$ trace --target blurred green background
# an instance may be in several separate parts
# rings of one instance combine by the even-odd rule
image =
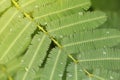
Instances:
[[[105,11],[112,11],[110,12],[115,11],[116,11],[120,10],[120,0],[91,0],[92,2],[93,7],[97,9],[99,9]]]
[[[105,12],[107,14],[108,18],[107,22],[101,26],[103,27],[112,28],[116,28],[120,30],[120,0],[91,0],[92,2],[92,8],[96,10],[101,10]]]
[[[108,19],[104,24],[99,27],[104,28],[114,28],[120,30],[120,0],[91,0],[92,2],[92,9],[96,10],[100,10],[104,12],[105,12],[108,17]],[[118,46],[115,46],[116,48],[120,48],[120,44],[116,45]]]

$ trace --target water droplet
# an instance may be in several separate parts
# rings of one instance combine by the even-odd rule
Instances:
[[[80,12],[77,14],[82,15],[83,15],[83,12]]]
[[[60,74],[57,76],[61,77],[64,75]]]
[[[49,23],[45,22],[44,25],[47,25]]]
[[[83,27],[83,31],[84,30],[87,28]]]
[[[81,55],[78,55],[78,58],[81,58]]]
[[[81,68],[79,71],[82,72]]]
[[[32,72],[35,73],[35,71],[36,70],[32,69]]]
[[[36,25],[33,24],[30,26],[34,27]]]
[[[68,77],[72,77],[72,75],[70,74],[68,74]]]
[[[28,37],[25,38],[26,40],[31,38]]]
[[[103,50],[103,54],[106,54],[105,50],[104,52]]]
[[[25,62],[23,61],[25,60],[21,60],[21,63]]]
[[[64,64],[62,62],[59,64]]]
[[[103,47],[106,48],[106,46]]]
[[[12,30],[14,29],[10,28],[10,32],[14,31]]]
[[[110,31],[106,32],[108,34],[111,32],[108,32]]]
[[[62,34],[61,36],[60,34],[60,38],[63,38]]]
[[[25,67],[25,71],[28,71],[28,69],[29,68]]]
[[[18,18],[21,18],[23,16],[19,15]]]
[[[110,79],[114,79],[111,75],[110,78]]]
[[[35,4],[35,8],[38,8],[40,6],[36,5]]]
[[[42,39],[38,38],[38,42],[39,41]]]

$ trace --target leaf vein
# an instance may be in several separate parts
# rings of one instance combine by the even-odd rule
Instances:
[[[80,24],[93,21],[96,20],[105,18],[107,16],[102,16],[94,18],[81,21],[72,23],[72,24],[67,25],[59,27],[55,29],[53,29],[47,32],[54,32],[59,30],[62,29],[72,26],[79,24]]]
[[[118,38],[120,37],[120,35],[116,35],[116,36],[105,37],[93,39],[88,40],[84,41],[86,40],[82,41],[80,41],[68,44],[67,44],[62,47],[67,47],[75,45],[77,45],[90,42],[94,41],[98,41],[107,39]]]

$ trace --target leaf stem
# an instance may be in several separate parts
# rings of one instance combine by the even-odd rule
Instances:
[[[68,57],[73,60],[74,63],[77,64],[78,64],[78,61],[70,54],[69,53]]]
[[[82,70],[90,77],[90,78],[94,76],[94,75],[90,73],[85,69]]]
[[[14,0],[12,0],[12,2],[17,9],[21,11],[20,12],[24,14],[26,18],[27,18],[33,22],[34,23],[35,23],[38,28],[44,33],[49,36],[52,41],[61,49],[62,47],[59,43],[59,42],[54,39],[53,36],[52,36],[49,34],[48,33],[44,28],[37,24],[29,14],[23,11],[18,3]]]

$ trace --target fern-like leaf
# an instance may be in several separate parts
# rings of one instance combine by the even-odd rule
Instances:
[[[19,5],[21,5],[25,3],[27,3],[27,4],[31,2],[32,2],[32,5],[30,5],[24,8],[23,9],[24,12],[29,13],[33,16],[31,17],[34,17],[34,20],[39,22],[42,23],[40,22],[45,21],[44,23],[47,21],[51,21],[51,18],[53,19],[54,21],[55,17],[58,18],[58,16],[59,16],[64,13],[70,13],[68,14],[74,13],[79,11],[88,10],[91,4],[90,0],[74,0],[74,2],[71,0],[59,0],[61,1],[57,0],[43,0],[45,1],[41,0],[32,0],[29,2],[26,0],[22,0],[24,1],[18,1]],[[54,18],[52,18],[53,17],[54,15]],[[52,17],[50,17],[51,15]],[[74,3],[71,3],[72,2]]]
[[[36,11],[33,9],[33,13],[34,11],[33,15],[35,18],[35,20],[39,20],[39,18],[42,22],[43,20],[46,21],[46,17],[54,15],[55,16],[56,15],[57,16],[61,14],[59,13],[63,13],[71,11],[72,12],[77,11],[81,11],[82,9],[82,12],[84,8],[85,10],[89,9],[90,5],[91,5],[90,0],[73,0],[75,1],[69,0],[59,0],[61,1],[57,0],[46,0],[48,1],[43,2],[45,1],[37,1],[34,5],[27,8],[26,7],[27,11],[31,11],[31,8],[34,8],[36,6],[38,6],[36,10],[38,11]],[[40,5],[42,6],[39,6]]]
[[[41,80],[41,77],[45,76],[43,74],[42,76],[43,68],[40,68],[36,75],[35,75],[33,80]]]
[[[34,31],[36,29],[36,25],[35,27],[34,23],[29,22],[29,20],[23,18],[21,13],[18,12],[20,11],[16,11],[18,10],[14,8],[10,8],[2,17],[1,19],[0,17],[0,26],[1,24],[0,29],[1,27],[0,32],[0,42],[1,40],[0,45],[1,43],[0,48],[0,63],[5,63],[9,60],[13,58],[18,55],[19,55],[24,52],[31,40],[31,35]],[[26,6],[30,4],[25,5],[27,4],[22,5],[25,7]],[[9,20],[8,18],[9,16]]]
[[[39,69],[39,67],[42,63],[47,53],[48,52],[46,52],[50,43],[50,39],[45,36],[47,35],[43,34],[38,34],[40,35],[36,35],[31,44],[32,44],[27,51],[22,60],[22,65],[21,66],[23,67],[22,70],[19,71],[17,75],[18,75],[17,79],[15,80],[28,80],[33,79],[33,78],[36,74],[36,73]]]
[[[85,80],[119,80],[120,78],[120,74],[117,72],[110,70],[106,69],[102,69],[96,68],[98,69],[94,69],[92,73],[87,72],[90,73],[88,74],[92,76],[89,76],[82,78]],[[87,73],[86,72],[86,74],[87,74]]]
[[[1,53],[0,54],[0,63],[5,63],[9,60],[13,58],[18,55],[20,55],[24,50],[25,52],[25,50],[29,43],[31,39],[31,35],[35,28],[35,26],[30,26],[30,22],[27,21],[27,22],[25,20],[21,20],[25,23],[27,23],[26,25],[21,25],[25,27],[23,29],[20,25],[18,29],[10,33],[12,34],[8,35],[12,37],[7,37],[3,42],[3,44],[1,44],[0,49]]]
[[[113,50],[115,49],[100,49],[96,50],[92,50],[94,51],[89,50],[85,52],[81,52],[79,55],[78,61],[79,59],[79,64],[80,64],[85,68],[91,68],[89,69],[94,68],[100,68],[109,69],[116,70],[120,69],[119,64],[120,66],[120,56],[119,58],[120,54],[119,55],[120,51],[120,50],[115,50],[117,49]]]
[[[1,44],[3,39],[7,39],[5,38],[9,36],[8,35],[12,32],[11,31],[18,29],[19,27],[20,25],[20,27],[23,26],[24,22],[22,22],[23,18],[22,20],[23,17],[21,13],[20,15],[20,12],[16,9],[14,7],[10,7],[2,16],[0,19],[0,26],[1,24],[0,29],[1,27],[0,32],[0,42],[1,40],[0,44]],[[22,9],[23,8],[31,4],[31,3],[28,2],[29,4],[26,3],[21,5]],[[12,1],[8,0],[10,2],[7,2],[7,0],[4,0],[6,4],[7,3],[11,2]]]
[[[3,53],[0,53],[0,63],[4,63],[11,59],[17,55],[20,55],[20,53],[24,52],[29,43],[31,39],[31,37],[30,37],[34,30],[35,30],[36,26],[34,23],[38,25],[33,19],[33,21],[27,20],[32,18],[30,17],[34,17],[34,13],[36,16],[40,13],[40,17],[44,17],[52,15],[56,15],[63,12],[67,12],[68,10],[72,10],[78,8],[83,9],[81,8],[88,9],[90,5],[90,1],[88,0],[77,0],[72,4],[68,5],[71,1],[66,0],[56,1],[54,2],[54,0],[52,2],[51,0],[44,2],[46,6],[45,7],[41,7],[41,5],[45,5],[43,3],[43,1],[35,0],[29,0],[31,1],[24,0],[16,2],[15,0],[11,0],[12,3],[11,4],[15,7],[10,7],[10,9],[9,9],[4,13],[0,19],[0,23],[1,27],[0,32],[0,43],[2,47],[0,47],[0,51]],[[31,14],[30,13],[29,9],[34,6],[35,8],[36,4],[39,8],[43,8],[40,10],[36,9],[36,8],[32,10],[35,10],[33,15]],[[26,16],[25,17],[29,18],[27,19],[22,17]],[[47,7],[48,5],[49,4],[52,6]],[[66,3],[67,5],[68,6],[64,6]],[[58,5],[62,6],[60,8]],[[57,10],[56,6],[58,6],[58,8]],[[21,40],[23,42],[25,43],[21,43]],[[54,4],[50,4],[50,3],[54,3]],[[39,17],[39,21],[41,20]],[[8,20],[9,15],[10,17]],[[9,35],[10,37],[10,38],[8,37]],[[52,7],[54,6],[55,8]],[[38,11],[39,11],[41,12],[37,12]],[[23,26],[25,27],[20,27]],[[27,35],[27,40],[26,38]],[[65,4],[63,5],[61,4]],[[47,11],[49,12],[46,12]],[[53,13],[54,12],[56,13]],[[48,14],[49,13],[51,14]]]
[[[79,13],[66,17],[63,18],[59,20],[54,21],[49,24],[48,23],[48,27],[47,28],[49,33],[54,36],[67,35],[77,32],[79,32],[87,30],[91,30],[97,27],[106,21],[106,17],[105,14],[99,11],[95,11],[97,12],[92,12],[84,13],[80,12],[84,15],[79,15]]]
[[[45,76],[41,77],[41,80],[62,80],[63,72],[64,74],[64,69],[66,65],[67,54],[63,51],[57,48],[55,49],[53,49],[50,55],[46,64],[43,72],[42,75],[47,75],[47,77]]]
[[[118,30],[110,29],[98,29],[100,30],[90,31],[84,32],[77,34],[79,33],[72,35],[70,35],[70,37],[63,40],[63,44],[62,42],[64,49],[65,49],[69,52],[67,53],[74,53],[80,51],[84,51],[92,49],[100,48],[105,47],[111,47],[117,45],[119,42],[120,44],[120,32]]]
[[[68,80],[82,80],[84,76],[85,77],[86,77],[85,74],[82,69],[80,65],[75,63],[72,63],[68,65],[67,68],[67,77],[66,75],[67,79]]]

